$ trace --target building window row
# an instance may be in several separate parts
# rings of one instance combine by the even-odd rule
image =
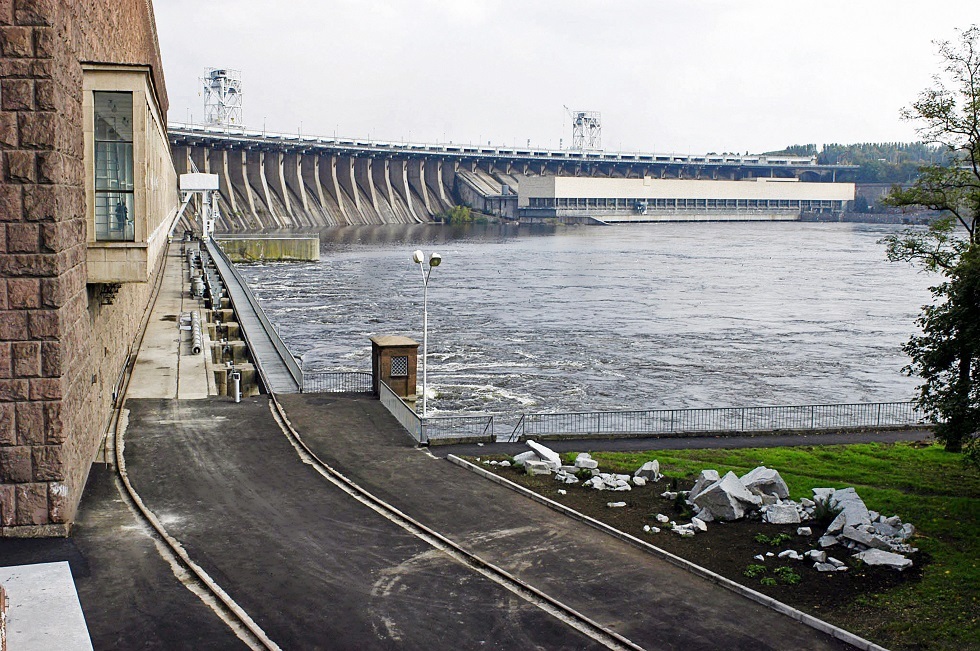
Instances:
[[[639,204],[652,209],[784,209],[807,210],[842,210],[844,202],[839,200],[738,199],[695,199],[673,198],[643,199],[609,198],[565,198],[529,197],[528,204],[529,208],[554,209],[589,209],[596,208],[634,210]]]

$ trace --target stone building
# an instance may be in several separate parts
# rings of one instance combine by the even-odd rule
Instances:
[[[0,469],[0,533],[5,536],[68,535],[91,465],[98,455],[110,420],[114,391],[131,354],[163,263],[170,226],[178,208],[176,176],[166,137],[167,96],[150,0],[0,0]]]

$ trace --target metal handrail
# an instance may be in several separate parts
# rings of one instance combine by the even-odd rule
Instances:
[[[602,434],[647,435],[714,432],[740,432],[896,426],[921,424],[924,420],[924,415],[915,402],[888,402],[884,403],[850,403],[778,406],[640,410],[598,412],[526,413],[522,415],[509,440],[519,440],[525,436],[559,434]]]
[[[311,393],[341,392],[362,393],[368,393],[373,391],[372,378],[372,373],[355,371],[314,371],[304,370],[302,393]]]

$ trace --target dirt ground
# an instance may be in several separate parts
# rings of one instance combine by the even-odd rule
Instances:
[[[827,553],[849,565],[848,571],[828,573],[818,572],[810,560],[779,559],[774,555],[791,548],[802,554],[809,549],[819,549],[817,542],[825,527],[809,522],[798,525],[774,525],[751,519],[725,523],[708,522],[708,531],[686,538],[670,531],[670,524],[660,524],[655,518],[660,513],[681,524],[690,522],[690,516],[682,517],[674,501],[660,496],[664,491],[689,490],[694,480],[677,482],[667,479],[628,491],[600,491],[577,484],[566,485],[549,476],[528,476],[520,469],[490,465],[481,466],[542,495],[739,583],[848,630],[858,632],[862,621],[875,616],[873,608],[862,603],[861,595],[877,594],[904,583],[918,580],[929,558],[921,553],[910,555],[915,565],[903,572],[881,567],[864,566],[850,559],[851,551],[839,546],[828,548]],[[789,539],[773,545],[755,539],[760,534],[771,538],[781,533],[788,535]],[[799,577],[799,583],[787,583],[776,568],[786,567]],[[764,565],[766,571],[751,578],[745,574],[750,565]],[[801,536],[796,533],[799,526],[811,526],[813,535]],[[644,525],[661,527],[661,532],[655,534],[642,531]],[[775,554],[762,563],[753,557],[767,552]],[[627,506],[610,508],[607,503],[625,501]],[[566,490],[566,495],[559,494],[558,489]],[[774,579],[776,585],[766,585]]]

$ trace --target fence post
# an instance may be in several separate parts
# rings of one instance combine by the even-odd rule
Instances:
[[[810,405],[810,430],[814,429],[814,417],[815,407],[814,405]]]
[[[878,403],[877,408],[876,426],[879,427],[881,426],[881,403]]]

